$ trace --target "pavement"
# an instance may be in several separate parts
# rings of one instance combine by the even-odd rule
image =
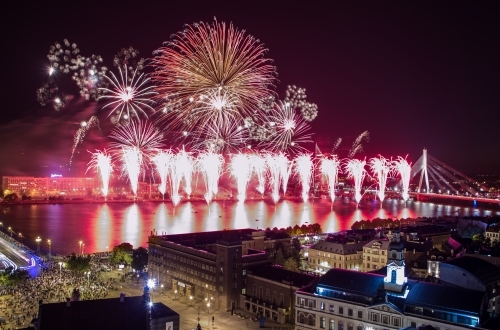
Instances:
[[[197,298],[191,300],[187,297],[176,294],[171,290],[163,289],[158,287],[151,290],[153,302],[161,302],[176,312],[180,315],[180,330],[191,330],[196,329],[198,322],[198,316],[201,328],[205,330],[223,330],[246,329],[260,329],[259,322],[251,320],[255,317],[255,314],[247,312],[241,309],[236,310],[234,314],[214,308],[208,309],[205,301]],[[118,290],[111,291],[108,297],[119,297],[119,293],[124,293],[128,296],[133,296],[142,295],[144,286],[144,281],[136,278],[128,279],[124,282],[117,282]],[[290,324],[278,324],[266,318],[264,328],[271,329],[291,330],[295,327]],[[121,274],[117,271],[114,271],[102,274],[101,278],[107,278],[111,277],[118,278]],[[214,323],[212,323],[212,317],[214,317]],[[241,316],[236,315],[241,314]]]

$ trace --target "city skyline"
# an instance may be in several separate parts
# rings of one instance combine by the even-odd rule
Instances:
[[[201,21],[212,22],[214,15],[218,20],[229,22],[259,39],[269,50],[266,55],[273,60],[278,72],[278,94],[282,95],[287,85],[296,85],[307,89],[308,100],[318,105],[319,117],[311,124],[315,142],[327,153],[338,136],[344,139],[338,153],[346,153],[356,136],[366,130],[370,131],[371,141],[364,144],[365,153],[357,157],[371,157],[381,154],[386,157],[408,156],[409,161],[414,162],[419,158],[424,147],[441,160],[464,172],[471,173],[487,172],[496,173],[500,163],[500,156],[490,149],[500,141],[493,130],[484,124],[495,120],[495,73],[498,69],[499,46],[493,43],[498,32],[498,24],[494,19],[499,7],[495,3],[474,4],[406,4],[400,3],[359,5],[335,3],[329,7],[312,4],[297,6],[276,3],[262,7],[255,1],[255,5],[242,8],[219,5],[141,6],[130,3],[120,7],[109,5],[93,7],[49,6],[42,3],[28,13],[16,6],[7,9],[11,14],[3,24],[13,32],[7,39],[9,58],[2,86],[9,96],[5,101],[6,110],[0,117],[0,136],[4,141],[1,152],[10,155],[0,163],[0,170],[15,174],[28,161],[43,164],[62,164],[69,162],[72,140],[81,120],[88,119],[90,114],[98,113],[105,118],[102,106],[75,99],[72,108],[59,111],[37,106],[35,92],[46,77],[47,60],[46,56],[49,46],[66,38],[78,44],[86,54],[100,54],[108,67],[112,67],[112,58],[121,48],[132,46],[140,51],[141,56],[148,57],[185,24]],[[74,21],[75,12],[80,17],[98,16],[103,18],[82,25]],[[89,136],[89,140],[78,152],[84,155],[92,149],[92,142],[99,136]]]

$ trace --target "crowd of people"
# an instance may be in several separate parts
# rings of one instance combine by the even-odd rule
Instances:
[[[125,274],[115,277],[103,275],[111,269],[107,265],[107,261],[103,261],[99,256],[92,256],[91,259],[89,272],[72,272],[64,268],[64,259],[45,258],[39,263],[42,265],[40,274],[35,277],[31,277],[11,288],[0,290],[0,309],[2,317],[0,321],[0,329],[11,329],[15,326],[28,326],[37,316],[39,303],[63,302],[68,298],[73,301],[80,300],[100,299],[108,297],[111,290],[120,288],[120,281],[125,281]]]

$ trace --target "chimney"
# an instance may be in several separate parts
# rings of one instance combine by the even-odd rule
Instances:
[[[124,302],[125,294],[124,293],[120,293],[120,302]]]
[[[66,306],[69,307],[70,307],[70,298],[66,298]]]

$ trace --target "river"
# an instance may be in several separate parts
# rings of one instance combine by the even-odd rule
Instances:
[[[385,200],[381,208],[379,201],[362,201],[358,209],[352,200],[337,198],[333,204],[326,200],[318,200],[306,202],[286,200],[275,205],[271,202],[259,200],[242,203],[235,201],[214,201],[210,205],[200,202],[184,202],[174,208],[170,202],[51,204],[0,204],[0,221],[5,233],[8,227],[12,228],[14,237],[22,236],[21,241],[35,250],[37,246],[35,238],[41,236],[40,250],[48,252],[47,240],[50,239],[52,253],[62,254],[79,253],[81,240],[84,253],[103,251],[123,242],[129,242],[135,247],[146,245],[148,235],[154,230],[171,234],[239,228],[280,228],[297,225],[319,223],[325,233],[348,229],[356,220],[379,218],[404,218],[477,215],[482,216],[500,215],[500,211],[497,205],[477,207],[458,206],[416,201]]]

